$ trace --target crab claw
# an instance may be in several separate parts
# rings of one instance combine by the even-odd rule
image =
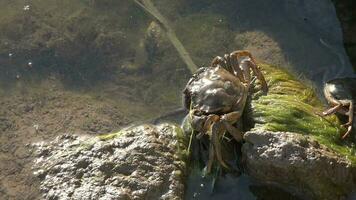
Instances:
[[[201,131],[196,137],[198,139],[200,139],[206,134],[210,136],[211,136],[212,130],[211,131],[213,124],[218,121],[219,121],[220,117],[217,115],[212,114],[208,116],[205,122]]]

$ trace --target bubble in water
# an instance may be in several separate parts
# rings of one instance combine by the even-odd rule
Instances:
[[[198,195],[199,194],[195,192],[193,195],[193,198],[196,198]]]
[[[24,11],[26,11],[30,10],[30,5],[25,5],[23,8]]]

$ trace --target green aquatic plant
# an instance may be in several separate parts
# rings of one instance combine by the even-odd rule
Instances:
[[[355,148],[346,141],[342,141],[340,138],[340,133],[346,131],[341,126],[340,122],[335,115],[327,117],[322,117],[317,113],[321,113],[325,108],[323,104],[318,98],[314,89],[294,77],[288,72],[277,67],[264,64],[259,65],[265,73],[266,80],[268,81],[269,87],[269,94],[252,100],[251,105],[251,112],[250,114],[254,122],[254,130],[262,130],[288,132],[293,132],[305,135],[308,135],[340,154],[351,160],[353,164],[356,164]]]
[[[186,162],[189,155],[189,149],[187,146],[187,142],[188,144],[187,138],[183,130],[180,126],[176,125],[174,127],[174,132],[178,142],[176,143],[177,151],[177,155],[179,159],[179,160],[184,161],[184,166]]]

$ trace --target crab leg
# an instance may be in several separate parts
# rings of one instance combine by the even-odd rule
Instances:
[[[211,132],[211,128],[214,122],[218,121],[220,117],[217,115],[209,115],[206,120],[203,126],[203,130],[196,136],[197,139],[201,139],[205,133],[206,135],[210,130]]]
[[[333,114],[337,112],[339,112],[345,115],[347,115],[347,112],[344,112],[344,106],[349,106],[349,103],[352,104],[353,102],[344,102],[344,103],[338,100],[336,100],[330,92],[329,90],[324,89],[324,93],[325,97],[328,101],[333,107],[323,112],[322,114],[325,116]]]
[[[322,113],[323,116],[327,116],[333,114],[337,112],[343,108],[342,104],[337,104],[336,106],[332,107],[327,110],[326,110],[323,112]]]
[[[243,60],[240,65],[242,69],[244,80],[245,83],[247,83],[248,87],[249,88],[251,81],[251,74],[250,69],[251,61],[249,60]]]
[[[222,135],[225,130],[222,125],[221,123],[217,122],[213,124],[212,132],[212,136],[211,141],[215,150],[215,154],[217,159],[222,166],[226,168],[230,168],[229,167],[225,162],[222,157],[221,152],[221,145],[219,139],[220,139],[220,135]]]
[[[234,73],[232,65],[229,54],[225,54],[224,57],[226,63],[226,67],[227,71],[229,71],[232,75]]]
[[[267,84],[265,79],[261,72],[258,68],[257,64],[253,62],[250,62],[250,66],[252,69],[254,73],[257,77],[257,78],[260,82],[262,89],[262,90],[266,95],[268,91],[268,89]]]
[[[231,65],[234,72],[234,75],[238,77],[242,83],[244,80],[244,79],[242,75],[243,74],[241,69],[238,63],[238,61],[237,57],[236,57],[231,53],[229,57],[230,57]]]
[[[352,131],[353,119],[354,111],[353,102],[351,101],[347,102],[349,103],[349,111],[347,113],[349,117],[349,121],[345,124],[344,125],[344,126],[348,126],[348,130],[347,131],[342,137],[342,139],[346,138],[351,132]]]
[[[254,59],[252,55],[249,51],[245,50],[238,50],[231,53],[232,56],[236,56],[237,60],[238,59],[241,57],[249,57],[253,63],[257,63]]]
[[[347,131],[340,137],[343,139],[345,138],[351,133],[352,129],[353,122],[354,116],[354,105],[353,101],[348,100],[344,101],[340,101],[329,98],[330,99],[330,103],[334,105],[334,106],[327,110],[322,113],[325,116],[333,114],[337,112],[341,113],[348,116],[348,121],[345,125],[344,123],[343,126],[347,127]],[[345,107],[348,106],[349,108],[347,112],[344,112],[344,107]],[[327,93],[325,94],[327,98],[329,94]]]
[[[264,78],[264,77],[261,72],[258,68],[257,63],[254,59],[251,53],[250,52],[245,50],[246,51],[235,51],[231,53],[234,57],[235,55],[237,59],[240,57],[249,57],[251,61],[249,66],[253,71],[254,73],[260,81],[261,83],[262,89],[265,94],[269,91],[268,90],[267,84]]]

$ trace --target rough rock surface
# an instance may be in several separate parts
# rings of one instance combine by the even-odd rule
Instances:
[[[54,141],[47,143],[44,142],[35,144],[37,148],[36,153],[37,157],[34,167],[35,173],[41,180],[41,189],[44,199],[182,199],[184,188],[182,180],[182,176],[185,170],[185,164],[178,150],[182,144],[177,136],[178,132],[175,125],[163,124],[158,126],[148,125],[143,125],[122,131],[115,137],[110,137],[116,135],[109,135],[106,137],[87,138],[67,135],[57,137]]]
[[[294,133],[280,132],[256,131],[250,131],[244,135],[246,142],[243,146],[243,155],[246,161],[246,170],[249,175],[261,181],[268,183],[276,183],[288,188],[297,193],[303,194],[312,199],[342,199],[356,189],[356,171],[349,161],[339,156],[314,140],[309,137]]]

